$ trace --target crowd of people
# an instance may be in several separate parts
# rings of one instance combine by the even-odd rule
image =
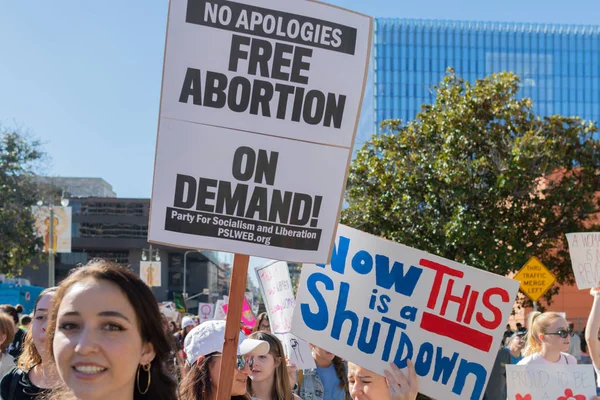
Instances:
[[[216,320],[200,323],[187,315],[179,323],[167,319],[161,312],[150,288],[132,271],[115,264],[97,260],[75,270],[57,287],[44,290],[37,299],[31,316],[22,315],[22,307],[0,305],[0,397],[4,400],[88,400],[152,399],[169,400],[211,400],[216,398],[224,343],[225,321]],[[278,400],[415,400],[420,389],[417,375],[410,359],[404,372],[392,363],[383,376],[368,370],[322,348],[310,344],[316,368],[299,370],[286,358],[281,341],[270,332],[268,314],[261,313],[249,335],[241,331],[231,389],[231,399]],[[579,335],[560,313],[532,313],[527,329],[518,324],[514,330],[508,325],[492,371],[484,400],[506,399],[506,364],[593,364],[596,371],[600,371],[600,287],[590,290],[594,300],[585,331]]]
[[[507,324],[502,343],[497,355],[483,400],[506,400],[506,365],[514,364],[518,365],[539,364],[564,364],[568,365],[587,364],[592,364],[595,371],[599,395],[600,391],[600,287],[596,287],[589,292],[593,297],[593,303],[586,326],[581,332],[575,331],[574,323],[568,323],[561,313],[551,312],[534,312],[529,316],[529,330],[517,322],[515,331]],[[600,395],[596,396],[594,400],[600,400]]]
[[[224,343],[225,321],[216,320],[199,323],[191,317],[183,317],[180,326],[163,315],[150,288],[134,273],[122,266],[99,260],[95,260],[75,270],[57,287],[47,289],[40,294],[35,303],[32,316],[22,315],[23,310],[9,305],[0,305],[0,398],[4,400],[131,400],[135,399],[178,400],[212,400],[216,398]],[[347,400],[351,399],[416,400],[419,380],[411,363],[404,372],[392,364],[383,376],[346,361],[324,349],[311,345],[316,368],[308,370],[298,370],[285,356],[282,344],[271,332],[267,313],[260,314],[250,335],[240,332],[237,361],[231,384],[231,399],[280,400]]]

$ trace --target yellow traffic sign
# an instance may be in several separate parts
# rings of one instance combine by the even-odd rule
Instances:
[[[542,297],[546,291],[552,287],[556,279],[554,275],[542,264],[540,260],[535,257],[531,257],[518,273],[515,275],[513,279],[520,281],[520,290],[534,302],[538,301],[540,297]]]

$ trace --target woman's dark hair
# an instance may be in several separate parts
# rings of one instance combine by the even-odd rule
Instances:
[[[53,344],[57,322],[57,317],[60,305],[67,291],[77,282],[89,278],[101,281],[106,281],[118,286],[133,308],[136,313],[137,321],[143,343],[151,343],[155,352],[155,356],[151,363],[151,384],[148,391],[145,395],[141,395],[135,387],[133,399],[177,400],[177,389],[176,384],[166,369],[166,362],[170,349],[157,300],[148,286],[134,273],[123,266],[102,260],[92,260],[86,265],[75,269],[59,286],[53,304],[48,327],[47,347],[49,354],[53,354]],[[60,399],[68,398],[59,390],[53,398]],[[143,378],[140,382],[147,382]]]
[[[182,380],[180,387],[180,396],[179,400],[207,400],[211,398],[212,390],[209,367],[215,362],[215,357],[212,356],[219,353],[212,353],[208,355],[200,362],[195,362]],[[232,396],[230,400],[250,400],[250,396],[246,395],[241,396]]]
[[[23,351],[18,360],[18,367],[23,370],[27,371],[36,365],[42,363],[42,358],[39,351],[45,349],[37,349],[33,341],[32,334],[32,328],[29,328],[26,334],[23,343]],[[51,287],[42,291],[36,299],[33,310],[34,316],[38,309],[38,304],[43,297],[50,294],[55,294],[57,290],[57,287]]]
[[[334,356],[333,363],[336,374],[340,381],[339,388],[343,389],[346,394],[346,398],[349,398],[348,394],[349,392],[349,383],[346,368],[343,359],[337,356]]]
[[[263,320],[265,320],[269,321],[268,313],[266,312],[262,312],[264,313],[260,313],[257,318],[254,326],[252,330],[253,333],[256,332],[260,331],[260,326]]]
[[[281,341],[275,335],[265,332],[254,332],[248,337],[251,339],[255,339],[268,342],[270,347],[269,352],[273,357],[276,365],[274,372],[273,395],[273,400],[293,400],[292,387],[290,383],[284,351]],[[252,381],[249,377],[247,381],[247,387],[248,393],[253,394],[252,387]]]
[[[7,304],[2,304],[4,305],[0,305],[0,312],[7,314],[12,317],[13,321],[16,326],[18,326],[19,320],[18,312],[14,306]]]

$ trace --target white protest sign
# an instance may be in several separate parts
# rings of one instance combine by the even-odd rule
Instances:
[[[161,103],[161,117],[235,129],[303,141],[352,148],[355,130],[360,109],[370,50],[371,17],[319,2],[284,2],[273,0],[226,1],[222,0],[173,0],[170,5],[163,76]]]
[[[286,354],[298,369],[310,369],[315,368],[314,360],[311,354],[310,348],[307,342],[289,333],[291,328],[295,300],[287,262],[281,261],[268,263],[268,264],[255,270],[257,275],[260,289],[262,293],[265,306],[268,314],[271,331],[279,337],[283,344]]]
[[[331,265],[303,265],[291,332],[312,343],[363,367],[383,375],[391,361],[404,369],[407,359],[412,359],[420,379],[420,392],[437,399],[480,399],[484,392],[519,285],[517,281],[470,267],[399,244],[376,237],[339,224]]]
[[[369,54],[372,18],[318,2],[283,2],[272,0],[249,0],[242,3],[220,0],[172,0],[170,6],[148,241],[188,248],[203,248],[299,262],[325,262],[330,255],[360,110]]]
[[[224,305],[228,304],[228,300],[217,300],[215,307],[214,316],[214,320],[225,320],[226,318],[226,313],[224,309],[223,308]]]
[[[578,289],[585,289],[598,286],[600,281],[600,232],[587,232],[585,233],[570,233],[566,234],[568,242],[571,262]]]
[[[530,364],[526,365],[506,365],[507,398],[511,400],[585,400],[593,398],[596,394],[596,385],[594,379],[594,373],[592,365],[569,365],[561,364],[543,365]]]
[[[260,289],[263,295],[263,300],[268,314],[270,326],[273,333],[286,333],[290,331],[295,303],[295,299],[292,288],[287,262],[283,261],[269,263],[264,266],[255,269]]]
[[[298,370],[305,369],[314,369],[316,366],[311,350],[307,342],[291,333],[287,333],[283,334],[275,334],[279,338],[283,345],[285,354],[296,367]]]
[[[199,322],[209,321],[207,320],[212,320],[215,313],[215,305],[211,303],[199,303],[198,306],[198,315],[201,321]]]

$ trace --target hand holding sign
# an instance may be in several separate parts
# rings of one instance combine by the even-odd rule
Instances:
[[[415,400],[418,394],[418,378],[413,365],[412,361],[408,360],[408,376],[407,378],[395,364],[390,363],[391,371],[386,369],[385,373],[390,393],[390,400]]]

